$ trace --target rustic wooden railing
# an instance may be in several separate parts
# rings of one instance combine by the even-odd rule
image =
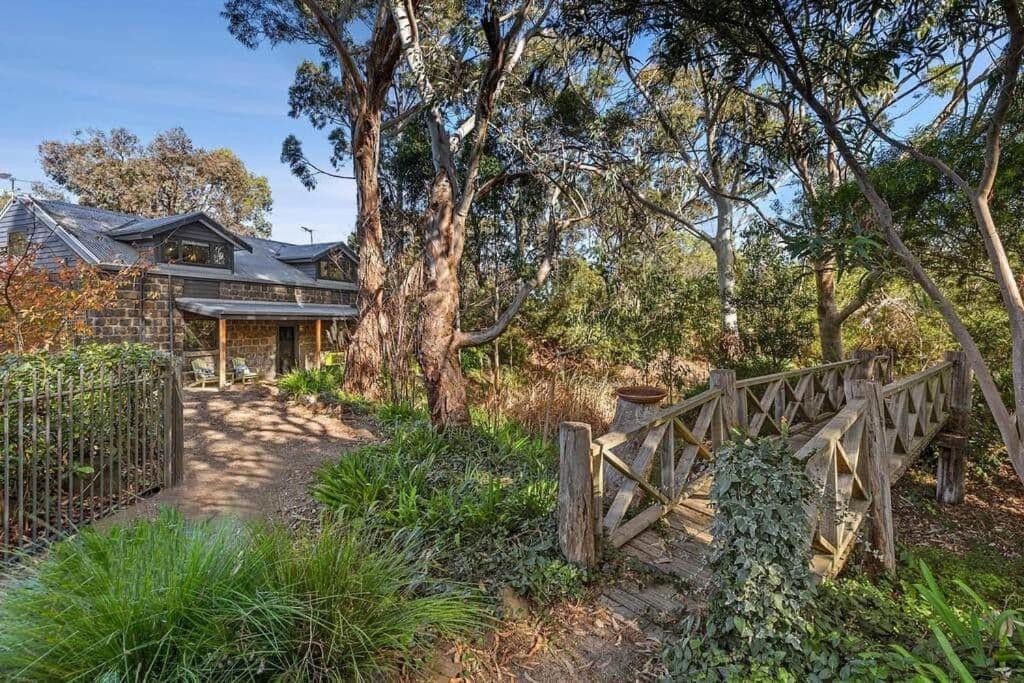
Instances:
[[[736,382],[739,428],[750,437],[754,437],[796,432],[818,423],[823,419],[838,412],[845,403],[844,383],[853,377],[861,361],[857,358],[813,367],[752,378]]]
[[[872,540],[887,567],[895,566],[894,547],[889,489],[946,424],[951,412],[954,369],[963,366],[964,361],[957,353],[951,359],[884,386],[872,381],[856,381],[848,389],[851,397],[846,406],[797,451],[796,456],[807,461],[807,473],[822,495],[813,514],[814,528],[812,535],[813,565],[817,573],[827,575],[838,573],[848,555],[858,531],[870,509],[872,522]],[[969,385],[958,381],[957,392],[969,391]]]
[[[0,372],[0,486],[0,563],[15,560],[154,490],[181,482],[183,472],[181,383],[180,369],[168,361],[143,367],[117,366],[91,374],[36,371],[15,381]]]
[[[871,511],[873,541],[888,568],[895,565],[889,487],[956,413],[960,429],[970,405],[970,375],[961,353],[952,351],[945,362],[883,386],[892,373],[892,355],[858,351],[855,359],[738,381],[731,370],[713,370],[707,390],[676,405],[663,408],[634,426],[591,439],[589,425],[564,422],[561,431],[560,541],[568,559],[585,564],[595,559],[602,541],[619,548],[663,517],[687,496],[709,469],[698,464],[709,462],[734,429],[747,437],[776,436],[793,439],[800,431],[812,434],[795,455],[807,461],[807,472],[821,495],[809,513],[812,530],[813,567],[820,575],[833,574],[842,567],[864,520]],[[943,440],[948,480],[962,482],[962,464],[957,459],[955,434]],[[606,465],[623,474],[625,482],[605,496]]]

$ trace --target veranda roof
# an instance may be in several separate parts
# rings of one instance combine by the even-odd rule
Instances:
[[[176,298],[176,305],[181,310],[203,316],[222,319],[265,320],[283,320],[287,321],[349,319],[357,318],[357,311],[353,306],[326,304],[234,300],[197,298]]]

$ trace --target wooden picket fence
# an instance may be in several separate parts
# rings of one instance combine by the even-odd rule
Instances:
[[[35,551],[93,521],[156,490],[181,482],[183,472],[181,379],[179,367],[169,362],[138,366],[120,365],[89,374],[82,371],[74,375],[41,371],[15,382],[7,375],[0,375],[0,425],[4,430],[0,442],[2,493],[0,500],[0,562],[10,562]]]

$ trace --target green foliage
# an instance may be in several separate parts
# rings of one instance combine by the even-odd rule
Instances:
[[[738,264],[736,305],[740,323],[740,334],[746,362],[761,360],[759,371],[773,372],[781,370],[792,360],[806,356],[815,339],[814,306],[814,294],[807,285],[800,265],[787,257],[784,247],[763,228],[748,231]]]
[[[155,350],[152,346],[144,344],[110,344],[88,343],[57,351],[40,351],[24,354],[0,354],[0,381],[9,382],[9,387],[30,386],[34,379],[40,387],[45,381],[55,386],[59,374],[66,379],[83,376],[92,380],[100,375],[113,372],[120,368],[127,370],[137,369],[141,372],[167,362],[168,354]]]
[[[437,434],[422,414],[407,408],[389,408],[379,411],[389,437],[386,442],[367,446],[318,472],[312,496],[350,522],[372,526],[392,535],[415,530],[430,544],[431,570],[443,578],[480,583],[491,589],[508,584],[525,594],[542,601],[579,593],[583,576],[578,570],[560,559],[556,544],[556,532],[553,515],[557,500],[557,454],[515,424],[510,422],[463,428]]]
[[[278,380],[278,387],[286,396],[295,398],[305,396],[333,396],[342,382],[342,370],[334,365],[321,368],[309,370],[301,369],[294,370]]]
[[[913,645],[892,644],[888,652],[871,652],[866,659],[876,662],[875,674],[882,673],[891,678],[948,681],[952,680],[971,681],[990,678],[1015,680],[1024,674],[1024,612],[1015,609],[997,610],[960,579],[953,580],[953,585],[966,601],[963,609],[953,605],[926,564],[922,562],[920,566],[922,581],[912,585],[924,608],[929,634]]]
[[[413,559],[415,545],[386,541],[366,531],[354,533],[331,524],[318,533],[293,538],[287,531],[226,523],[188,523],[175,511],[163,510],[159,518],[103,534],[86,528],[76,539],[57,545],[52,555],[7,588],[0,604],[0,671],[6,680],[45,681],[88,680],[302,680],[317,679],[360,680],[394,673],[401,666],[415,666],[415,655],[436,636],[465,633],[480,624],[480,604],[464,591],[450,589],[446,592],[423,575],[421,564]]]
[[[837,669],[838,658],[817,644],[812,627],[803,614],[815,593],[808,566],[810,552],[805,507],[814,493],[801,461],[796,460],[783,442],[765,439],[734,444],[717,452],[711,496],[717,510],[712,531],[714,541],[709,561],[712,579],[707,611],[702,621],[690,621],[687,634],[667,648],[665,657],[671,676],[691,680],[778,680],[776,674],[801,678]]]

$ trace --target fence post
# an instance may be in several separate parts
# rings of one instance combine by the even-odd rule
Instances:
[[[867,451],[861,455],[867,457],[868,484],[871,501],[869,530],[872,544],[878,553],[880,562],[886,573],[895,573],[896,566],[894,533],[891,502],[891,484],[889,475],[884,416],[884,406],[880,383],[869,380],[855,380],[850,383],[851,399],[865,399],[864,416],[865,423],[864,442]]]
[[[935,441],[939,447],[936,477],[936,500],[941,505],[953,505],[962,502],[965,491],[965,470],[964,453],[972,402],[973,386],[973,374],[963,351],[946,351],[945,360],[953,363],[949,399],[949,414],[945,428]]]
[[[184,437],[182,394],[182,370],[180,361],[175,361],[169,379],[171,383],[172,395],[171,407],[172,413],[172,425],[171,474],[170,485],[175,486],[182,483],[184,479],[184,451],[183,447]]]
[[[597,547],[594,530],[595,519],[599,519],[599,513],[595,514],[596,502],[593,495],[594,475],[592,468],[590,424],[564,421],[560,426],[559,438],[560,462],[558,505],[558,535],[560,548],[568,561],[584,567],[593,567],[597,560]]]
[[[708,387],[722,389],[722,394],[719,400],[719,409],[720,419],[713,427],[711,435],[713,448],[716,449],[729,440],[731,430],[740,428],[741,424],[738,414],[737,392],[735,371],[730,369],[713,369],[710,374]]]

